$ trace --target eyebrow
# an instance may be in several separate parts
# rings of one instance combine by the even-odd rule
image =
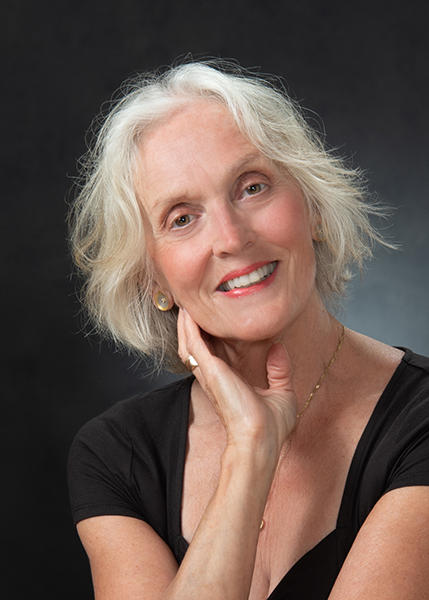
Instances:
[[[250,164],[251,164],[257,160],[264,159],[268,161],[270,160],[259,152],[253,152],[246,155],[238,162],[232,165],[227,171],[226,178],[230,178],[241,171],[243,171]],[[186,204],[189,200],[189,196],[185,193],[174,196],[156,199],[154,203],[155,212],[163,216],[165,212],[170,206],[183,203]]]

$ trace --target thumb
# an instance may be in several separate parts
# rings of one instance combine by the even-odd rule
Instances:
[[[287,352],[284,346],[281,342],[277,342],[269,349],[267,357],[267,377],[270,390],[271,389],[283,390],[288,391],[293,391],[293,375],[289,357]]]

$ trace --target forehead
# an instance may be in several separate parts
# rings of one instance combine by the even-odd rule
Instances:
[[[215,102],[202,100],[194,102],[181,109],[152,130],[141,142],[135,167],[135,183],[142,201],[146,197],[159,198],[176,192],[182,187],[188,188],[192,183],[203,184],[215,175],[239,168],[240,163],[249,160],[266,160],[253,144],[242,135],[229,112],[223,107]],[[144,188],[145,193],[141,194]]]
[[[140,154],[144,156],[154,152],[166,151],[169,147],[192,146],[200,142],[213,144],[218,140],[234,139],[236,143],[246,143],[245,139],[241,134],[232,116],[226,108],[217,102],[208,100],[195,100],[178,108],[149,131],[140,144]]]

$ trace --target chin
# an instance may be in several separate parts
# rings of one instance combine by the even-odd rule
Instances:
[[[277,341],[281,336],[284,329],[280,327],[270,327],[264,323],[259,323],[256,327],[254,322],[252,326],[248,327],[244,326],[237,327],[236,325],[221,332],[219,329],[213,331],[212,336],[220,339],[248,343],[256,343],[270,340]]]

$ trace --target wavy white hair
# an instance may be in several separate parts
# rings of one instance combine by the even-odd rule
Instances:
[[[314,243],[317,266],[317,288],[325,304],[332,309],[343,295],[354,268],[361,268],[363,260],[371,256],[374,241],[388,245],[370,223],[370,215],[382,213],[378,206],[367,201],[364,184],[360,171],[352,168],[326,148],[320,138],[308,124],[297,104],[288,97],[284,90],[262,78],[251,75],[233,63],[211,61],[191,63],[169,68],[166,72],[144,74],[125,84],[121,90],[121,95],[102,122],[92,146],[81,162],[82,169],[78,195],[71,210],[71,243],[74,259],[84,277],[83,300],[98,331],[113,338],[115,342],[143,355],[150,355],[172,370],[183,370],[177,354],[177,309],[160,313],[153,304],[153,268],[146,253],[142,208],[134,189],[133,171],[138,148],[147,132],[182,106],[202,98],[219,103],[230,112],[242,134],[264,154],[299,183],[311,215],[316,215],[327,235],[327,240]]]

